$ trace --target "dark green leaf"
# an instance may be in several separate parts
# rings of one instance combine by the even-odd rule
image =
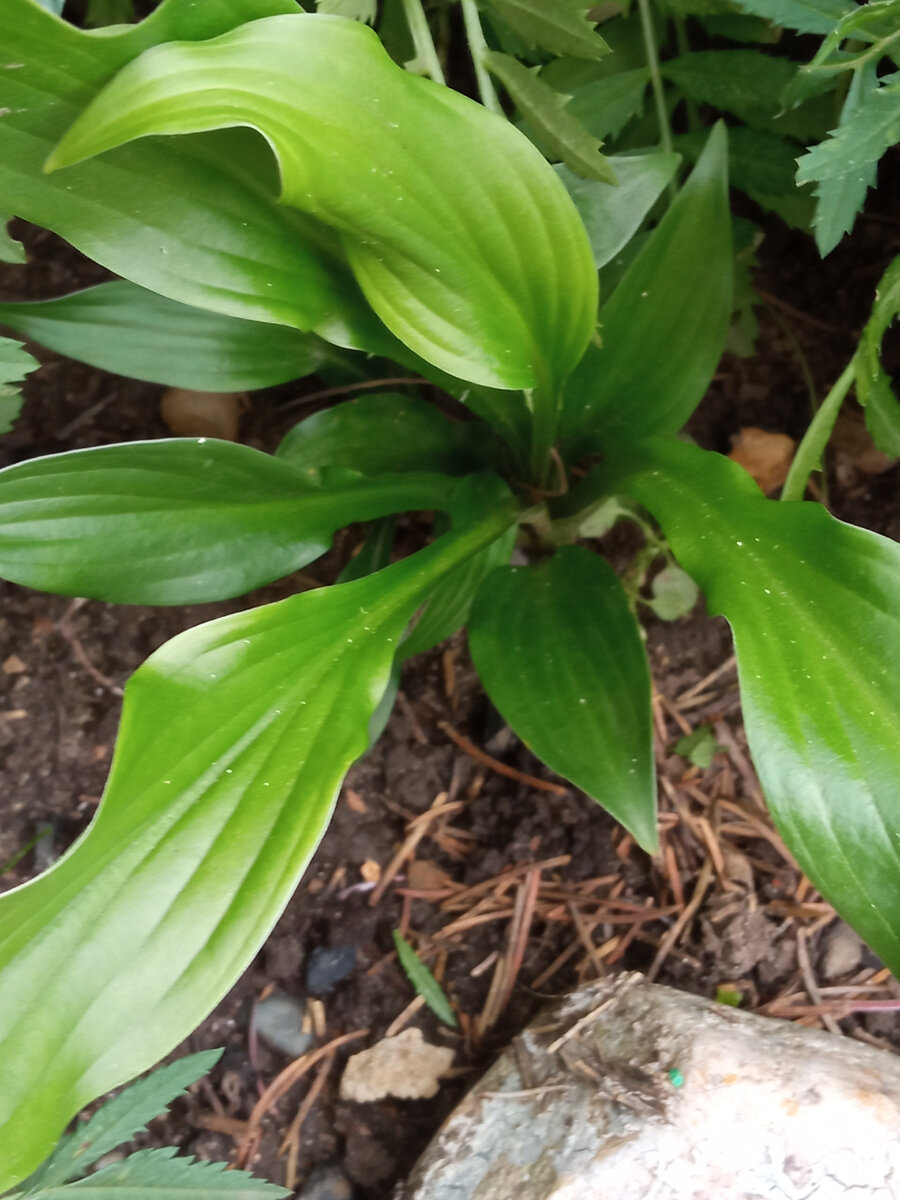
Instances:
[[[539,47],[554,54],[590,59],[600,59],[611,52],[605,41],[594,31],[594,23],[586,19],[591,4],[576,0],[488,0],[488,4],[528,46]]]
[[[733,266],[727,181],[727,137],[721,122],[710,132],[708,144],[687,182],[600,312],[602,348],[592,344],[567,384],[562,417],[562,436],[567,453],[579,455],[601,449],[607,438],[679,430],[703,396],[723,350],[730,321]]]
[[[900,255],[890,264],[878,285],[871,315],[862,333],[855,356],[856,376],[856,397],[865,410],[866,424],[878,448],[893,456],[900,456],[900,403],[894,393],[890,379],[883,370],[881,359],[881,346],[884,335],[900,313]]]
[[[120,734],[110,778],[96,818],[87,832],[48,873],[0,898],[0,1190],[13,1186],[46,1155],[68,1120],[94,1098],[152,1065],[195,1028],[250,964],[292,893],[329,819],[343,774],[367,746],[369,720],[388,683],[399,639],[415,610],[440,577],[488,544],[517,518],[509,506],[477,525],[448,535],[421,553],[366,579],[306,593],[190,629],[150,656],[126,686]]]
[[[487,68],[505,87],[521,116],[526,121],[549,158],[563,163],[582,178],[616,184],[616,178],[607,160],[600,152],[601,142],[592,136],[566,108],[570,97],[557,92],[511,56],[488,50],[481,57]]]
[[[0,471],[0,577],[46,591],[123,603],[184,604],[236,596],[285,575],[320,556],[327,549],[335,530],[352,522],[407,509],[438,507],[448,501],[454,482],[442,476],[413,473],[369,479],[357,477],[328,488],[315,487],[293,466],[246,446],[203,438],[163,440],[77,451],[29,461]]]
[[[18,416],[23,402],[20,392],[20,387],[26,375],[37,369],[39,364],[19,343],[7,338],[0,337],[0,434],[9,432]]]
[[[616,495],[624,490],[656,516],[678,560],[704,591],[711,611],[726,616],[734,631],[744,718],[750,746],[773,816],[787,845],[815,885],[895,972],[900,968],[900,740],[900,545],[872,533],[840,523],[816,503],[767,501],[742,469],[728,460],[679,441],[659,439],[610,459],[604,490]]]
[[[365,577],[389,565],[393,546],[395,521],[393,516],[387,516],[372,522],[358,551],[348,562],[337,579],[339,583],[347,582]]]
[[[733,114],[748,125],[766,125],[779,110],[781,94],[801,64],[786,58],[768,56],[754,50],[730,50],[716,49],[689,53],[662,63],[661,68],[664,77],[677,86],[683,94],[698,103],[711,105],[725,112]]]
[[[50,349],[102,369],[149,382],[207,391],[236,391],[267,387],[313,373],[334,351],[318,337],[283,326],[264,324],[194,308],[165,298],[127,282],[113,282],[50,301],[23,303],[0,303],[0,322]]]
[[[615,174],[618,186],[613,187],[580,178],[564,167],[558,167],[558,173],[574,201],[590,238],[595,264],[599,269],[612,259],[632,237],[675,173],[679,162],[678,154],[658,153],[625,157],[611,157],[606,160]]]
[[[392,935],[400,964],[416,991],[425,1001],[428,1007],[446,1024],[456,1027],[458,1022],[454,1012],[443,991],[431,972],[397,930]]]
[[[342,18],[299,14],[255,20],[210,42],[156,46],[124,69],[87,107],[48,160],[48,168],[62,168],[150,134],[181,134],[246,124],[264,134],[279,161],[283,202],[334,229],[366,298],[390,330],[413,351],[443,371],[478,384],[509,388],[554,387],[581,357],[596,315],[596,280],[587,240],[569,197],[540,153],[511,125],[465,97],[402,70],[390,60],[372,29]]]
[[[641,112],[649,79],[649,72],[644,66],[596,80],[573,90],[572,97],[566,111],[574,117],[594,136],[602,140],[617,136],[631,118]]]
[[[451,422],[433,406],[413,397],[389,393],[376,393],[342,403],[306,418],[293,427],[279,445],[276,454],[315,481],[322,467],[347,467],[367,475],[420,470],[462,474],[484,466],[491,439],[481,423]]]
[[[0,213],[0,262],[10,264],[21,264],[27,261],[23,245],[8,233],[7,226],[9,218]]]
[[[795,182],[797,145],[775,133],[738,126],[729,130],[728,163],[729,183],[753,196],[774,196],[797,191]],[[703,130],[674,135],[673,147],[690,162],[697,162],[705,144],[706,136]]]
[[[243,1171],[229,1169],[227,1163],[202,1161],[189,1157],[175,1157],[175,1148],[162,1148],[135,1152],[120,1163],[110,1164],[88,1178],[67,1186],[50,1188],[36,1193],[34,1200],[135,1200],[156,1197],[160,1200],[190,1200],[194,1196],[233,1200],[280,1200],[293,1194],[288,1190],[266,1182]]]
[[[856,8],[855,0],[734,0],[738,7],[745,11],[772,21],[776,25],[806,33],[829,34],[841,17]]]
[[[155,1117],[163,1113],[174,1100],[186,1093],[187,1088],[212,1068],[221,1056],[222,1050],[211,1050],[185,1057],[152,1072],[149,1076],[130,1086],[113,1099],[105,1102],[95,1114],[62,1139],[48,1159],[23,1185],[28,1194],[43,1195],[45,1191],[84,1175],[89,1167],[108,1152],[129,1141]]]
[[[651,852],[657,848],[656,799],[652,746],[650,674],[639,630],[617,576],[603,560],[582,547],[564,547],[548,560],[534,567],[500,569],[488,575],[478,592],[468,628],[472,659],[491,699],[510,726],[539,758],[592,796],[631,832],[640,845]]]

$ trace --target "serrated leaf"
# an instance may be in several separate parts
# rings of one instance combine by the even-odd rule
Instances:
[[[503,84],[520,113],[534,132],[538,141],[550,159],[562,162],[582,178],[603,181],[608,184],[616,184],[616,178],[607,160],[600,152],[601,143],[588,132],[565,107],[571,97],[557,92],[512,57],[492,50],[481,55],[484,65]]]
[[[263,133],[281,165],[282,201],[334,229],[367,300],[394,335],[437,368],[471,382],[504,388],[553,387],[573,368],[588,341],[595,317],[596,280],[587,239],[568,196],[539,152],[511,125],[465,97],[410,74],[393,63],[370,28],[337,17],[302,14],[258,19],[209,42],[155,46],[122,71],[81,114],[47,163],[59,169],[150,134],[180,134],[245,124]],[[239,93],[230,87],[237,73],[243,82]]]
[[[422,997],[429,1008],[444,1022],[453,1027],[458,1027],[458,1020],[445,994],[429,969],[396,929],[392,935],[399,962],[418,995]]]
[[[602,494],[629,494],[656,516],[677,559],[704,591],[711,612],[726,616],[735,636],[743,711],[751,752],[779,832],[814,884],[895,973],[900,967],[900,744],[895,733],[900,725],[900,545],[870,532],[840,523],[817,503],[768,501],[739,466],[722,457],[672,439],[658,439],[610,457]]]
[[[114,373],[159,384],[209,391],[241,391],[272,386],[308,375],[321,366],[334,351],[321,339],[288,327],[249,321],[184,305],[127,282],[111,282],[50,301],[0,304],[0,322],[61,354]]]
[[[23,402],[20,392],[20,386],[28,374],[37,369],[40,364],[17,342],[8,338],[0,337],[0,435],[9,432],[20,413]]]
[[[26,262],[26,256],[23,245],[10,235],[7,228],[9,217],[0,213],[0,262],[10,264],[22,264]]]
[[[156,1197],[160,1200],[190,1200],[197,1196],[226,1197],[230,1200],[279,1200],[292,1194],[289,1190],[266,1182],[240,1170],[230,1170],[227,1163],[202,1161],[189,1157],[175,1157],[175,1148],[162,1148],[135,1152],[120,1163],[108,1165],[88,1178],[66,1186],[49,1188],[36,1194],[34,1200],[136,1200],[140,1197]]]
[[[353,522],[409,509],[441,507],[449,498],[455,484],[444,476],[412,473],[368,479],[358,476],[321,489],[288,463],[243,445],[209,439],[184,438],[102,447],[29,460],[0,471],[0,577],[43,591],[102,599],[117,603],[184,604],[236,596],[285,575],[322,555],[336,529]]]
[[[738,126],[729,129],[728,163],[729,183],[751,195],[773,196],[797,192],[795,181],[797,145],[772,132]],[[697,162],[705,144],[706,134],[702,131],[692,131],[673,136],[673,147],[690,162]]]
[[[662,63],[660,68],[665,78],[676,85],[683,94],[698,103],[711,105],[738,118],[750,126],[766,125],[779,110],[781,94],[802,64],[785,58],[768,56],[753,50],[731,50],[718,49],[688,53]]]
[[[627,244],[674,175],[680,160],[677,154],[654,153],[643,155],[610,157],[606,160],[616,176],[617,184],[615,188],[580,178],[564,166],[556,169],[575,203],[589,236],[596,266],[601,269]]]
[[[856,397],[865,410],[866,424],[878,448],[889,455],[900,456],[900,402],[893,391],[892,382],[883,369],[881,361],[881,346],[884,335],[900,313],[900,255],[891,262],[876,289],[876,296],[870,317],[861,335],[855,357],[856,375]]]
[[[489,8],[493,9],[528,46],[541,48],[554,54],[590,59],[601,59],[611,52],[609,46],[595,31],[593,22],[585,18],[591,6],[581,0],[487,0]]]
[[[649,78],[649,71],[644,67],[624,71],[596,80],[574,89],[567,110],[593,136],[603,140],[617,136],[631,119],[642,111]]]
[[[517,734],[541,760],[589,794],[629,830],[641,846],[652,852],[658,845],[652,740],[649,669],[639,630],[617,576],[604,561],[584,548],[567,546],[537,566],[492,571],[478,590],[469,625],[469,643],[474,665],[493,703]]]
[[[848,226],[852,225],[858,205],[864,200],[868,187],[874,184],[877,164],[885,151],[900,140],[900,73],[881,79],[878,85],[867,89],[861,84],[858,93],[851,87],[845,106],[850,108],[849,116],[832,131],[828,140],[814,147],[798,159],[797,183],[802,184],[814,182],[820,201],[815,220],[816,243],[823,257],[833,250]]]
[[[43,1196],[48,1189],[54,1188],[80,1176],[106,1153],[129,1141],[153,1119],[162,1113],[195,1082],[212,1068],[221,1056],[222,1050],[211,1050],[184,1057],[171,1064],[158,1068],[145,1078],[129,1086],[118,1096],[105,1102],[95,1114],[62,1139],[48,1159],[24,1184],[27,1195]]]
[[[618,434],[637,438],[648,432],[679,430],[702,397],[723,351],[730,321],[733,269],[727,177],[727,136],[721,121],[709,134],[707,146],[689,179],[599,312],[601,346],[591,345],[565,387],[561,430],[565,452],[574,456],[597,451]]]
[[[805,33],[828,34],[842,17],[856,8],[855,0],[735,0],[736,5],[745,11],[772,21],[775,25]]]
[[[93,1099],[153,1064],[196,1027],[251,962],[292,893],[327,824],[343,774],[367,746],[369,720],[388,683],[399,638],[419,604],[440,578],[499,536],[517,517],[508,506],[476,525],[448,535],[413,557],[363,580],[314,591],[189,629],[152,655],[128,681],[113,768],[97,815],[84,837],[44,875],[0,898],[0,1189],[12,1187],[45,1156],[67,1121]]]
[[[375,393],[342,403],[306,418],[288,431],[275,454],[314,481],[323,467],[346,467],[372,477],[389,472],[434,471],[461,475],[484,467],[491,440],[481,422],[452,422],[433,406],[413,397],[390,393]]]
[[[205,0],[202,5],[166,0],[140,25],[85,32],[50,16],[29,0],[4,0],[0,8],[0,40],[6,60],[20,65],[4,73],[3,106],[9,110],[0,122],[0,208],[52,230],[116,274],[177,301],[218,312],[315,331],[335,343],[390,355],[397,343],[373,314],[352,276],[336,237],[320,224],[278,203],[276,163],[258,136],[246,130],[231,130],[177,142],[158,140],[121,148],[99,162],[84,163],[61,176],[44,173],[45,159],[88,102],[125,64],[158,41],[208,39],[252,19],[298,11],[293,0]]]

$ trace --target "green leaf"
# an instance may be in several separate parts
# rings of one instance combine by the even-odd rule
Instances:
[[[155,1117],[164,1112],[173,1101],[186,1093],[187,1088],[211,1069],[221,1056],[222,1050],[212,1050],[184,1057],[154,1071],[150,1075],[125,1089],[120,1095],[104,1103],[94,1115],[62,1139],[44,1164],[23,1185],[27,1194],[43,1195],[47,1189],[53,1188],[85,1174],[86,1170],[106,1153],[129,1141]]]
[[[594,136],[602,140],[617,136],[632,117],[641,112],[649,79],[649,71],[644,67],[624,71],[586,84],[573,90],[571,99],[566,111],[574,117]]]
[[[862,82],[856,90],[852,85],[846,101],[840,124],[826,141],[814,147],[798,159],[797,184],[814,182],[820,201],[815,220],[816,243],[823,258],[837,245],[846,229],[852,226],[856,211],[863,201],[868,188],[874,184],[877,164],[885,151],[900,140],[900,72],[880,80],[867,89]]]
[[[36,0],[37,3],[48,12],[58,17],[61,16],[62,11],[65,4],[66,0]]]
[[[705,593],[711,611],[726,616],[734,632],[744,716],[751,752],[779,832],[814,884],[895,972],[900,968],[900,744],[895,733],[900,725],[900,544],[835,520],[817,503],[767,501],[742,469],[723,457],[671,439],[659,439],[620,453],[603,478],[604,494],[629,494],[656,516],[675,556]]]
[[[508,564],[515,545],[517,529],[511,528],[440,581],[428,599],[425,609],[401,644],[399,654],[403,660],[425,652],[449,638],[467,623],[474,598],[482,581],[494,568]],[[497,476],[486,473],[468,477],[454,493],[449,505],[453,527],[459,527],[478,519],[509,500],[509,487]]]
[[[488,0],[488,7],[498,14],[528,46],[541,48],[554,54],[589,59],[601,59],[611,52],[605,41],[594,31],[594,22],[587,20],[586,16],[591,6],[581,0]]]
[[[5,337],[0,337],[0,435],[9,432],[20,413],[23,402],[20,392],[20,386],[26,375],[37,369],[40,364],[17,342]]]
[[[639,630],[617,576],[603,560],[582,547],[563,547],[550,559],[533,567],[500,569],[488,575],[478,592],[469,625],[469,642],[474,665],[491,699],[513,729],[539,758],[593,797],[630,831],[640,845],[652,853],[658,845],[652,740],[650,674]]]
[[[829,34],[842,16],[856,9],[855,0],[734,0],[738,7],[749,13],[765,18],[777,25],[804,33]]]
[[[559,93],[509,55],[487,50],[482,56],[483,65],[503,84],[521,115],[525,119],[549,158],[563,163],[582,178],[613,184],[617,182],[608,161],[600,152],[601,143],[589,133],[566,108],[570,96]]]
[[[687,759],[693,765],[705,771],[711,764],[716,754],[722,752],[725,748],[718,743],[710,726],[706,725],[701,725],[690,734],[679,739],[673,747],[674,753]]]
[[[693,580],[678,566],[670,563],[654,577],[651,583],[652,598],[644,602],[662,620],[671,621],[687,615],[695,606],[699,597],[699,590]]]
[[[443,1022],[454,1027],[458,1026],[457,1018],[445,994],[429,969],[420,959],[413,949],[396,929],[392,936],[400,964],[418,995],[422,996],[428,1006]]]
[[[615,174],[618,186],[614,188],[580,178],[565,167],[558,167],[557,171],[575,203],[589,236],[596,266],[600,268],[610,261],[629,241],[674,175],[680,160],[677,154],[652,153],[644,155],[613,157],[606,160]]]
[[[506,121],[463,96],[406,72],[391,61],[372,29],[341,18],[302,14],[258,20],[208,42],[157,46],[124,69],[83,112],[48,161],[59,169],[149,134],[176,134],[247,124],[263,133],[280,163],[283,202],[333,227],[367,300],[391,331],[417,354],[456,377],[495,387],[522,388],[558,383],[580,358],[591,332],[596,312],[596,277],[587,240],[570,199],[539,151]]]
[[[0,577],[44,591],[128,603],[170,605],[229,598],[290,573],[325,553],[336,528],[400,510],[441,507],[451,494],[454,482],[443,476],[411,473],[368,480],[360,476],[320,489],[287,463],[243,445],[204,439],[168,439],[70,452],[24,462],[0,472]]]
[[[889,455],[900,456],[900,404],[893,391],[890,379],[883,370],[881,359],[881,348],[884,335],[900,313],[900,255],[892,261],[879,282],[870,318],[862,332],[854,360],[856,369],[856,397],[865,410],[866,424],[878,448]]]
[[[775,196],[786,193],[797,193],[795,182],[797,145],[774,133],[740,126],[729,129],[728,163],[729,183],[753,196]],[[673,136],[673,147],[690,162],[697,162],[707,138],[703,131],[693,131]]]
[[[166,1148],[138,1151],[119,1163],[108,1165],[88,1178],[66,1186],[50,1188],[35,1194],[34,1200],[137,1200],[144,1197],[156,1197],[160,1200],[190,1200],[194,1196],[226,1197],[230,1200],[278,1200],[293,1194],[288,1190],[266,1182],[243,1171],[229,1169],[227,1163],[202,1161],[189,1157],[176,1157],[176,1148]]]
[[[240,391],[277,385],[313,373],[333,351],[317,337],[290,328],[239,319],[178,303],[126,282],[112,282],[49,301],[22,303],[0,303],[0,322],[54,351],[91,365],[129,377],[172,386],[211,391]]]
[[[600,312],[601,347],[592,344],[567,384],[562,415],[562,441],[569,455],[595,452],[610,439],[680,429],[705,392],[723,350],[729,327],[733,269],[727,177],[727,138],[721,122],[711,130],[706,148],[685,185]]]
[[[691,52],[662,63],[660,68],[665,78],[676,85],[683,94],[697,103],[708,104],[733,115],[750,126],[766,125],[780,108],[780,96],[802,64],[786,58],[768,56],[755,50],[716,50]]]
[[[316,11],[325,14],[337,15],[363,22],[369,25],[374,24],[377,13],[377,0],[316,0]]]
[[[388,355],[396,344],[371,311],[352,276],[336,237],[319,223],[278,203],[277,165],[258,136],[246,130],[233,130],[191,139],[147,141],[54,176],[44,173],[45,159],[88,102],[127,63],[157,41],[207,39],[255,18],[298,11],[294,0],[205,0],[201,6],[184,0],[166,0],[141,25],[86,32],[51,17],[29,0],[4,0],[0,8],[0,41],[8,61],[23,64],[4,74],[3,105],[9,109],[0,123],[0,208],[52,230],[115,273],[174,300],[234,316],[315,330],[332,342]]]
[[[8,233],[7,225],[10,218],[0,213],[0,262],[10,264],[22,264],[26,262],[26,256],[23,245]]]
[[[415,610],[440,577],[499,536],[517,517],[507,506],[475,526],[448,535],[424,551],[367,579],[313,591],[190,629],[154,653],[128,682],[112,772],[96,818],[85,835],[45,875],[0,897],[0,1190],[14,1185],[46,1155],[66,1122],[88,1102],[156,1062],[196,1027],[250,963],[287,903],[327,824],[343,774],[367,746],[369,720],[387,685],[399,639]]]
[[[375,393],[342,403],[306,418],[291,429],[279,445],[276,454],[312,480],[317,480],[322,467],[346,467],[370,476],[386,473],[422,470],[458,474],[480,469],[485,464],[491,440],[481,422],[452,422],[433,406],[415,398],[391,393]]]
[[[390,562],[394,539],[395,521],[393,516],[387,516],[371,522],[365,538],[357,553],[349,560],[341,572],[337,582],[341,583],[363,578],[388,566]]]

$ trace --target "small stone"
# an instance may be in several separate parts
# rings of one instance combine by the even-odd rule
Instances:
[[[352,1185],[340,1167],[332,1165],[316,1167],[298,1194],[297,1200],[351,1200],[352,1194]]]
[[[298,1001],[287,994],[275,992],[257,1004],[254,1013],[254,1023],[257,1032],[268,1044],[293,1058],[301,1057],[312,1044],[314,1039],[312,1029],[304,1030],[305,1007]]]
[[[853,929],[843,921],[836,921],[825,934],[821,965],[822,973],[827,980],[833,980],[849,974],[859,967],[864,949],[863,942]]]
[[[327,993],[352,972],[356,964],[357,952],[356,946],[351,944],[343,944],[331,948],[317,947],[309,957],[306,972],[306,985],[309,992],[315,995]]]
[[[451,1049],[426,1043],[419,1028],[410,1028],[395,1036],[383,1039],[370,1048],[353,1055],[348,1061],[341,1080],[340,1091],[341,1098],[359,1103],[367,1103],[388,1096],[405,1099],[426,1099],[434,1096],[439,1092],[440,1080],[451,1069],[454,1053]]]

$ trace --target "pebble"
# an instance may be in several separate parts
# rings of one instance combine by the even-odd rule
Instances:
[[[309,1177],[305,1185],[297,1195],[297,1200],[351,1200],[352,1194],[352,1185],[340,1167],[336,1166],[322,1166],[315,1169]]]
[[[851,927],[842,921],[836,921],[825,935],[821,966],[824,977],[830,981],[849,974],[860,966],[864,949],[863,942]]]
[[[351,944],[343,944],[331,948],[317,947],[309,957],[306,970],[306,985],[309,992],[315,995],[329,992],[352,972],[356,964],[357,954],[356,946]]]
[[[275,992],[257,1004],[254,1013],[254,1023],[257,1033],[271,1046],[294,1058],[301,1056],[313,1043],[314,1035],[311,1029],[307,1032],[303,1028],[305,1006],[293,997],[283,993]]]

